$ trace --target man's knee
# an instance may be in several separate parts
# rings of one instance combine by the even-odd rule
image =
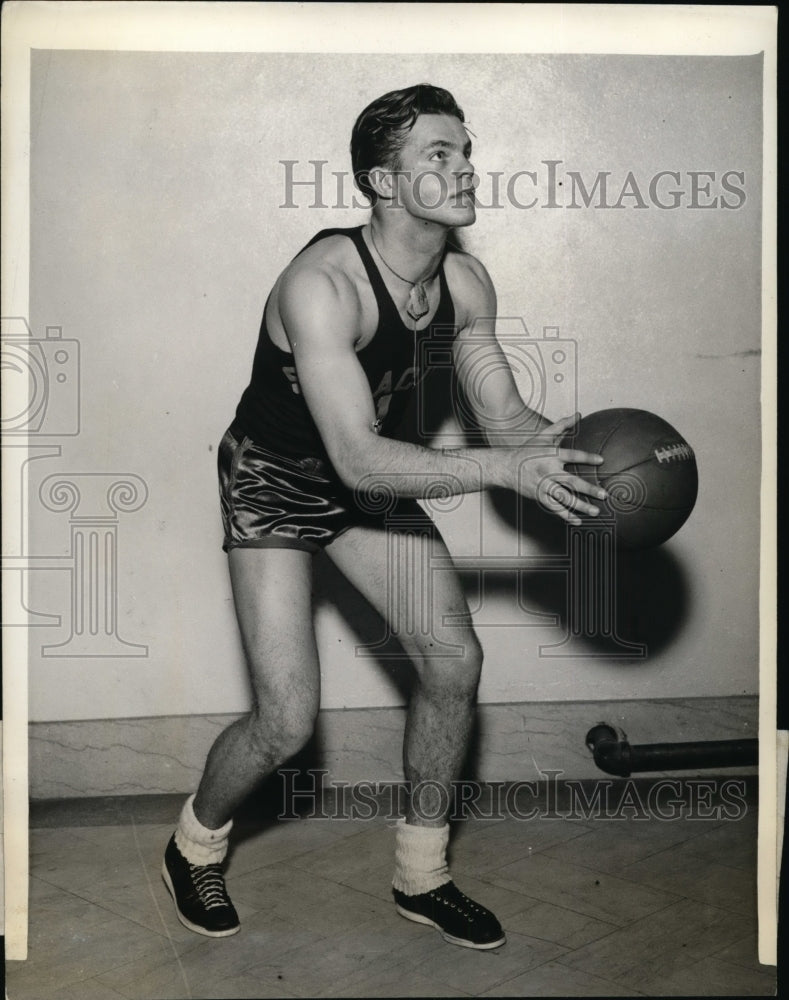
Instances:
[[[317,709],[303,706],[280,706],[277,712],[254,710],[249,717],[249,732],[253,752],[263,760],[271,759],[272,755],[283,761],[295,755],[308,743],[314,731],[317,714]]]
[[[452,653],[444,656],[429,656],[423,661],[419,673],[422,687],[442,695],[471,698],[475,697],[480,677],[483,660],[483,650],[475,632],[465,630],[460,638],[454,637],[451,644],[454,649]]]

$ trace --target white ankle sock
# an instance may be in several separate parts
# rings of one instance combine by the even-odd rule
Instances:
[[[214,830],[204,827],[197,819],[193,810],[195,795],[191,795],[183,807],[175,834],[176,845],[181,853],[192,865],[204,865],[221,863],[227,854],[229,834],[233,824],[231,820],[221,828]]]
[[[402,819],[398,821],[396,832],[394,888],[408,895],[416,895],[431,891],[446,883],[451,881],[446,860],[446,850],[449,838],[449,824],[439,828],[410,825]]]

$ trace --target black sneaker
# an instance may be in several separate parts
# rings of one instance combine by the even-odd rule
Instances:
[[[167,845],[162,870],[162,877],[174,901],[177,915],[181,923],[192,931],[211,937],[223,937],[232,935],[240,931],[240,922],[236,911],[227,894],[221,864],[199,866],[189,863],[179,850],[173,836]]]
[[[444,939],[449,943],[475,949],[493,949],[505,944],[506,937],[498,920],[492,913],[466,896],[450,881],[429,892],[416,895],[407,895],[395,889],[393,891],[397,911],[406,918],[416,922],[433,926],[440,930]]]

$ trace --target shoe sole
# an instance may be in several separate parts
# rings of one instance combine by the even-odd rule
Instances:
[[[502,946],[506,941],[506,935],[502,934],[501,938],[493,942],[477,943],[468,940],[455,937],[442,929],[439,924],[427,917],[408,910],[396,903],[396,910],[403,917],[419,924],[432,926],[440,931],[444,940],[451,944],[476,950],[491,950]]]
[[[207,937],[219,938],[232,936],[240,931],[240,924],[235,927],[220,931],[212,931],[191,922],[183,915],[179,909],[173,884],[165,863],[163,864],[161,873],[164,882],[173,900],[177,916],[182,925],[192,931]]]

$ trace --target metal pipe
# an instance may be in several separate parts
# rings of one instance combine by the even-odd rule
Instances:
[[[620,739],[615,729],[608,724],[600,723],[587,733],[586,744],[592,751],[596,765],[607,773],[625,777],[641,772],[752,766],[758,764],[758,739],[653,744],[649,745],[632,745],[625,739]]]

